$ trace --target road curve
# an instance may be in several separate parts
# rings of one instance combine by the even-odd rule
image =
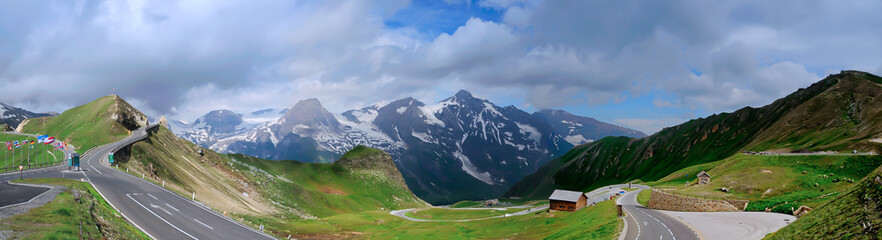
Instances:
[[[667,239],[678,240],[694,240],[701,239],[698,234],[685,224],[659,211],[646,208],[636,202],[636,197],[639,192],[648,189],[648,186],[640,185],[633,185],[633,187],[639,188],[639,190],[628,192],[617,200],[617,204],[622,205],[626,213],[625,221],[627,226],[623,235],[623,239],[632,240],[663,240]]]
[[[117,142],[97,147],[82,157],[81,162],[89,171],[83,172],[92,184],[107,201],[137,227],[155,239],[275,239],[272,236],[262,233],[226,217],[197,202],[188,199],[154,184],[116,169],[109,166],[107,159],[108,154],[148,137],[147,129],[157,126],[154,124],[132,132],[131,136]]]

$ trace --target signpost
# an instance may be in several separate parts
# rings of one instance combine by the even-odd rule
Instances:
[[[109,153],[108,158],[110,164],[113,165],[114,161],[114,155],[111,151],[111,153]]]
[[[78,153],[72,153],[71,156],[71,162],[72,166],[77,167],[77,170],[80,170],[79,166],[80,164],[80,157]]]

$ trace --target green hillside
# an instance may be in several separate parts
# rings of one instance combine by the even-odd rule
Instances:
[[[149,138],[119,152],[115,157],[119,162],[118,168],[139,177],[143,175],[147,179],[179,193],[189,197],[192,192],[196,192],[196,199],[212,208],[253,226],[264,224],[267,230],[281,237],[292,233],[292,226],[309,227],[301,222],[342,214],[348,214],[369,211],[424,207],[429,206],[410,192],[389,155],[382,151],[361,146],[354,148],[334,163],[304,163],[296,161],[275,161],[256,158],[239,154],[223,155],[174,136],[167,128],[160,127],[151,133]]]
[[[36,144],[34,149],[28,149],[26,145],[9,152],[5,146],[5,142],[12,141],[37,140],[35,137],[28,137],[19,135],[0,133],[0,168],[8,166],[11,167],[16,167],[20,165],[27,165],[29,158],[31,164],[55,161],[56,160],[64,160],[64,154],[60,151],[54,151],[51,147],[40,144]],[[46,152],[47,150],[52,152],[52,154]],[[0,169],[0,172],[4,171]]]
[[[844,194],[817,208],[791,224],[768,236],[764,239],[878,239],[882,238],[882,200],[882,166],[862,180]]]
[[[128,223],[89,183],[66,179],[24,179],[15,182],[38,184],[48,184],[67,187],[55,199],[44,205],[5,219],[0,220],[0,229],[3,233],[4,239],[149,239],[146,234]],[[81,196],[78,200],[75,195]]]
[[[346,213],[385,209],[402,209],[429,206],[410,192],[388,154],[379,150],[362,147],[356,147],[334,163],[304,163],[296,161],[276,161],[259,159],[239,154],[229,156],[235,161],[233,167],[241,172],[260,172],[253,175],[252,181],[264,183],[261,188],[269,198],[285,206],[295,208],[301,213],[296,216],[282,216],[296,219],[300,218],[323,217]]]
[[[94,147],[119,140],[129,135],[131,131],[147,125],[147,117],[142,113],[130,105],[117,95],[109,95],[88,103],[65,111],[58,116],[29,119],[23,121],[20,127],[22,133],[32,133],[47,134],[74,145],[79,153],[83,153],[87,150]]]
[[[644,183],[656,187],[674,188],[677,193],[707,197],[746,199],[750,201],[747,211],[763,211],[768,208],[775,212],[791,214],[792,210],[801,206],[817,207],[840,196],[854,185],[854,180],[858,180],[869,174],[882,163],[882,156],[876,155],[753,155],[737,154],[724,160],[685,168],[675,172],[655,182]],[[713,177],[710,184],[697,185],[696,175],[701,171],[705,171]],[[731,192],[725,193],[718,189],[727,188]]]
[[[682,124],[667,128],[646,138],[636,139],[621,137],[608,137],[589,144],[578,146],[560,158],[552,161],[511,188],[504,196],[517,196],[534,199],[547,197],[555,188],[583,190],[587,191],[597,187],[639,179],[645,181],[655,181],[685,167],[718,161],[745,150],[773,150],[790,145],[786,139],[767,139],[767,132],[781,132],[784,125],[789,129],[803,129],[795,133],[813,134],[807,129],[824,130],[823,135],[797,135],[809,138],[820,138],[839,139],[831,142],[836,144],[815,144],[811,150],[842,150],[852,146],[863,146],[860,150],[877,150],[877,145],[859,143],[868,136],[876,136],[882,133],[881,129],[871,124],[844,126],[807,122],[793,122],[783,125],[778,122],[782,119],[796,119],[805,112],[794,111],[816,102],[823,102],[815,99],[831,99],[841,93],[863,86],[878,86],[878,77],[860,72],[844,71],[840,74],[831,75],[807,88],[799,90],[762,108],[747,107],[731,113],[716,114],[705,118],[694,119]],[[860,108],[853,108],[851,115],[830,114],[833,117],[861,116],[862,122],[881,112],[873,104],[861,104]],[[847,109],[858,102],[842,101],[830,103],[827,108]],[[861,133],[857,138],[839,136],[847,135],[849,131]],[[872,98],[861,102],[869,101],[881,92],[859,95]],[[832,119],[828,118],[812,118],[820,121]]]

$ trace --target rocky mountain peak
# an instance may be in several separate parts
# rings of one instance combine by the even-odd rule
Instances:
[[[454,96],[458,98],[465,99],[467,99],[474,98],[472,94],[468,91],[464,90],[459,90]]]
[[[206,125],[210,128],[212,133],[221,133],[230,132],[234,130],[236,126],[242,123],[243,120],[241,114],[237,114],[229,110],[214,110],[201,117],[194,122],[194,124],[202,124]]]
[[[332,127],[339,127],[339,123],[334,116],[322,106],[318,99],[312,98],[299,101],[289,110],[285,114],[282,118],[284,123],[297,124],[303,124],[307,126],[317,126],[322,125]]]

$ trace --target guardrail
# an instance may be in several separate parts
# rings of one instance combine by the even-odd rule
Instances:
[[[160,125],[158,123],[154,123],[154,124],[149,125],[141,129],[136,130],[139,134],[143,129],[143,134],[142,134],[138,136],[131,136],[119,142],[120,143],[109,152],[114,153],[125,147],[145,139],[149,137],[149,134],[146,132]]]
[[[27,170],[37,168],[52,166],[58,164],[66,162],[66,160],[61,160],[57,161],[42,163],[38,163],[26,165],[21,165],[23,168],[20,170]],[[0,168],[0,173],[15,172],[20,171],[19,166],[10,166],[6,167]]]

